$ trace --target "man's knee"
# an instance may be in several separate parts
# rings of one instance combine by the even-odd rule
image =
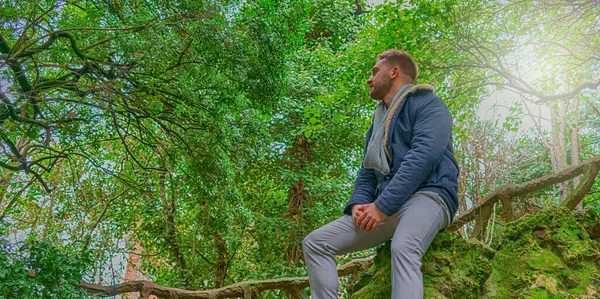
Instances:
[[[421,260],[424,254],[424,251],[419,240],[410,236],[406,236],[392,241],[391,248],[391,254],[393,259],[399,259],[403,261],[408,261],[416,263],[420,263]]]
[[[304,252],[330,252],[331,247],[329,242],[331,238],[327,237],[330,234],[321,227],[321,228],[313,231],[306,236],[303,240],[302,244]]]
[[[305,251],[314,251],[319,245],[317,234],[317,231],[314,231],[310,233],[304,238],[302,243],[304,252]]]

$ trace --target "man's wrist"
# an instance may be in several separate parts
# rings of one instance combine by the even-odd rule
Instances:
[[[374,203],[375,207],[384,214],[389,217],[390,216],[394,213],[392,211],[390,214],[390,209],[386,209],[388,208],[379,200],[376,200]]]

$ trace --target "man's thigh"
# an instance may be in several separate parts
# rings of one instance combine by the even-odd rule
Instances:
[[[416,193],[403,205],[400,211],[400,220],[397,226],[396,231],[393,237],[392,247],[415,250],[423,255],[439,231],[446,226],[448,220],[444,210],[441,205],[444,202],[434,200],[429,196],[420,193]],[[406,248],[407,245],[414,248]]]
[[[362,230],[353,223],[352,216],[346,215],[314,231],[307,236],[306,242],[326,246],[328,250],[331,250],[335,255],[339,255],[371,248],[376,246],[388,240],[394,235],[399,219],[396,214],[382,222],[374,231],[366,231]]]

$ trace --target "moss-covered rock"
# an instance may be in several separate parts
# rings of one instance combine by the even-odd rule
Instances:
[[[448,232],[442,232],[435,239],[423,259],[422,264],[422,269],[424,276],[425,298],[479,298],[483,293],[483,284],[492,272],[492,260],[495,251],[476,240],[466,240],[454,233]],[[391,275],[390,242],[378,248],[373,268],[367,273],[362,274],[350,285],[349,290],[353,299],[372,298],[391,298]]]
[[[507,225],[493,261],[494,269],[486,286],[486,295],[490,298],[595,298],[600,279],[600,270],[597,265],[600,260],[600,250],[597,242],[590,238],[587,228],[595,228],[599,222],[597,215],[592,212],[580,213],[575,213],[563,208],[554,208],[535,215],[527,215],[516,221]]]
[[[563,208],[554,208],[538,214],[528,215],[507,225],[503,232],[499,246],[494,250],[477,241],[462,239],[454,232],[443,232],[438,235],[423,259],[422,269],[424,277],[425,298],[599,298],[600,280],[600,217],[593,212],[575,213]],[[378,249],[374,265],[368,273],[362,273],[348,288],[352,299],[375,298],[391,298],[391,277],[390,247],[389,242]]]

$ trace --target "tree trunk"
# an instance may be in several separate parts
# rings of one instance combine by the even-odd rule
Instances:
[[[288,265],[297,265],[300,260],[304,258],[302,252],[301,245],[304,234],[302,227],[303,218],[302,213],[302,209],[303,203],[307,194],[305,187],[306,185],[302,179],[300,179],[290,187],[290,194],[288,198],[288,208],[290,220],[294,221],[296,229],[292,230],[291,235],[292,244],[287,253]]]
[[[567,118],[566,114],[568,106],[568,101],[559,103],[559,119],[560,123],[559,130],[559,167],[558,172],[568,168],[567,153],[566,147],[567,129]],[[566,181],[560,184],[561,192],[561,201],[567,198],[570,192],[570,188],[569,181]]]
[[[142,248],[138,241],[134,245],[133,251],[130,252],[127,261],[126,271],[125,273],[124,282],[132,281],[145,280],[142,274],[139,270],[142,262],[140,254],[142,252]],[[138,299],[140,296],[138,292],[132,292],[134,293],[127,294],[122,297],[125,299]],[[128,242],[129,236],[126,236],[126,243]]]
[[[561,102],[558,109],[558,116],[554,109],[551,109],[552,140],[551,154],[551,158],[554,157],[552,163],[553,173],[557,173],[567,168],[568,167],[566,149],[566,137],[565,133],[566,119],[566,105]],[[560,195],[561,201],[565,200],[569,193],[569,181],[559,183]]]
[[[470,209],[467,203],[467,177],[465,173],[465,167],[462,170],[463,173],[459,176],[458,181],[458,201],[459,215],[464,213]],[[466,160],[466,155],[468,151],[466,145],[466,141],[462,140],[461,143],[461,151],[458,153],[459,157],[460,165],[466,165],[467,161]],[[467,238],[469,235],[468,226],[463,226],[464,229],[458,232],[464,237]]]
[[[286,255],[287,260],[289,265],[297,265],[303,257],[301,246],[305,233],[302,228],[304,220],[302,213],[304,202],[308,197],[308,193],[305,188],[307,184],[300,178],[289,187],[288,199],[288,217],[293,223],[294,227],[290,233],[290,242]],[[299,135],[290,149],[290,169],[296,172],[302,171],[311,160],[310,145],[307,139],[303,135]]]
[[[215,247],[217,252],[217,255],[215,265],[215,288],[223,288],[227,270],[227,256],[226,258],[227,245],[225,241],[219,233],[215,233],[214,236]]]
[[[180,247],[177,238],[177,229],[175,223],[176,203],[174,192],[172,192],[170,197],[167,195],[165,181],[168,170],[165,166],[165,171],[160,174],[160,184],[159,182],[160,193],[163,203],[163,216],[166,222],[166,226],[165,239],[172,253],[176,263],[179,268],[179,275],[184,285],[187,285],[187,265],[184,257],[180,250]]]
[[[55,186],[53,189],[49,198],[50,202],[50,205],[49,205],[45,223],[42,235],[42,241],[46,241],[47,237],[47,235],[50,225],[53,223],[54,215],[55,198],[58,184],[62,177],[62,168],[60,163],[59,162],[56,166],[54,185]]]
[[[571,167],[577,166],[580,162],[580,157],[579,132],[579,124],[578,119],[579,115],[578,110],[579,103],[578,99],[573,99],[573,113],[572,118],[570,124],[570,143]],[[572,180],[573,182],[573,188],[577,188],[580,182],[580,177],[577,177]],[[576,211],[582,211],[582,204],[581,202],[573,209]]]

